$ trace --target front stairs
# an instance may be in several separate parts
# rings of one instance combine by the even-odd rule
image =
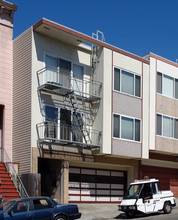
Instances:
[[[0,195],[2,195],[3,199],[4,200],[15,199],[20,198],[19,194],[11,178],[9,173],[7,171],[5,164],[2,162],[0,162]]]

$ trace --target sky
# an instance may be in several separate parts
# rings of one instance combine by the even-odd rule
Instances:
[[[14,15],[14,38],[15,38],[43,17],[75,30],[81,32],[90,36],[98,30],[104,32],[105,42],[112,45],[132,53],[141,56],[151,52],[175,62],[178,57],[178,0],[8,0],[9,2],[19,5]]]

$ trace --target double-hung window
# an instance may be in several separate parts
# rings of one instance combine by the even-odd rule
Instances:
[[[138,97],[141,97],[141,77],[138,75],[136,75],[127,71],[121,69],[115,68],[114,69],[114,90],[117,91],[123,92],[123,93],[131,95]]]
[[[178,99],[178,79],[176,79],[167,75],[163,74],[159,72],[157,72],[157,93],[159,93],[165,95],[165,96]]]
[[[116,114],[114,114],[113,117],[113,137],[118,138],[130,140],[132,140],[140,142],[140,120],[118,115]]]
[[[157,114],[157,124],[156,131],[157,135],[178,139],[178,119],[163,115],[159,114]]]

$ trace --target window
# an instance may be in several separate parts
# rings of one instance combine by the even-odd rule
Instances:
[[[118,115],[114,115],[113,126],[113,133],[114,131],[113,135],[114,137],[119,138],[120,136],[120,116]]]
[[[176,79],[167,75],[165,75],[159,72],[157,72],[157,93],[159,93],[169,97],[178,99],[178,79]]]
[[[159,114],[157,114],[157,124],[156,131],[157,135],[178,139],[178,119],[166,116]]]
[[[14,213],[27,212],[28,210],[29,205],[29,201],[24,201],[22,202],[21,200],[19,203],[18,201],[12,209],[13,214]]]
[[[121,138],[126,139],[133,140],[133,119],[127,118],[125,117],[121,117]]]
[[[124,116],[122,116],[115,114],[113,116],[113,137],[137,141],[140,142],[140,120],[126,117]]]
[[[162,73],[157,72],[157,92],[161,94],[162,94]]]
[[[35,199],[34,201],[33,199],[34,210],[47,209],[51,208],[54,206],[50,203],[52,202],[50,202],[45,199]]]
[[[139,97],[141,97],[141,77],[137,75],[131,73],[124,70],[118,69],[119,68],[114,68],[114,90],[116,91],[120,91],[124,93]]]
[[[174,97],[174,79],[171,77],[164,75],[163,78],[163,95],[170,97]]]

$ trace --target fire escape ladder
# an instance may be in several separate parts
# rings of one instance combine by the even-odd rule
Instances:
[[[89,132],[86,125],[84,118],[84,114],[80,114],[83,113],[82,112],[79,105],[77,98],[74,92],[70,93],[69,94],[69,99],[72,106],[72,108],[74,112],[78,123],[78,128],[80,129],[80,133],[81,132],[86,144],[92,144],[92,143]],[[81,113],[79,114],[77,113]]]

